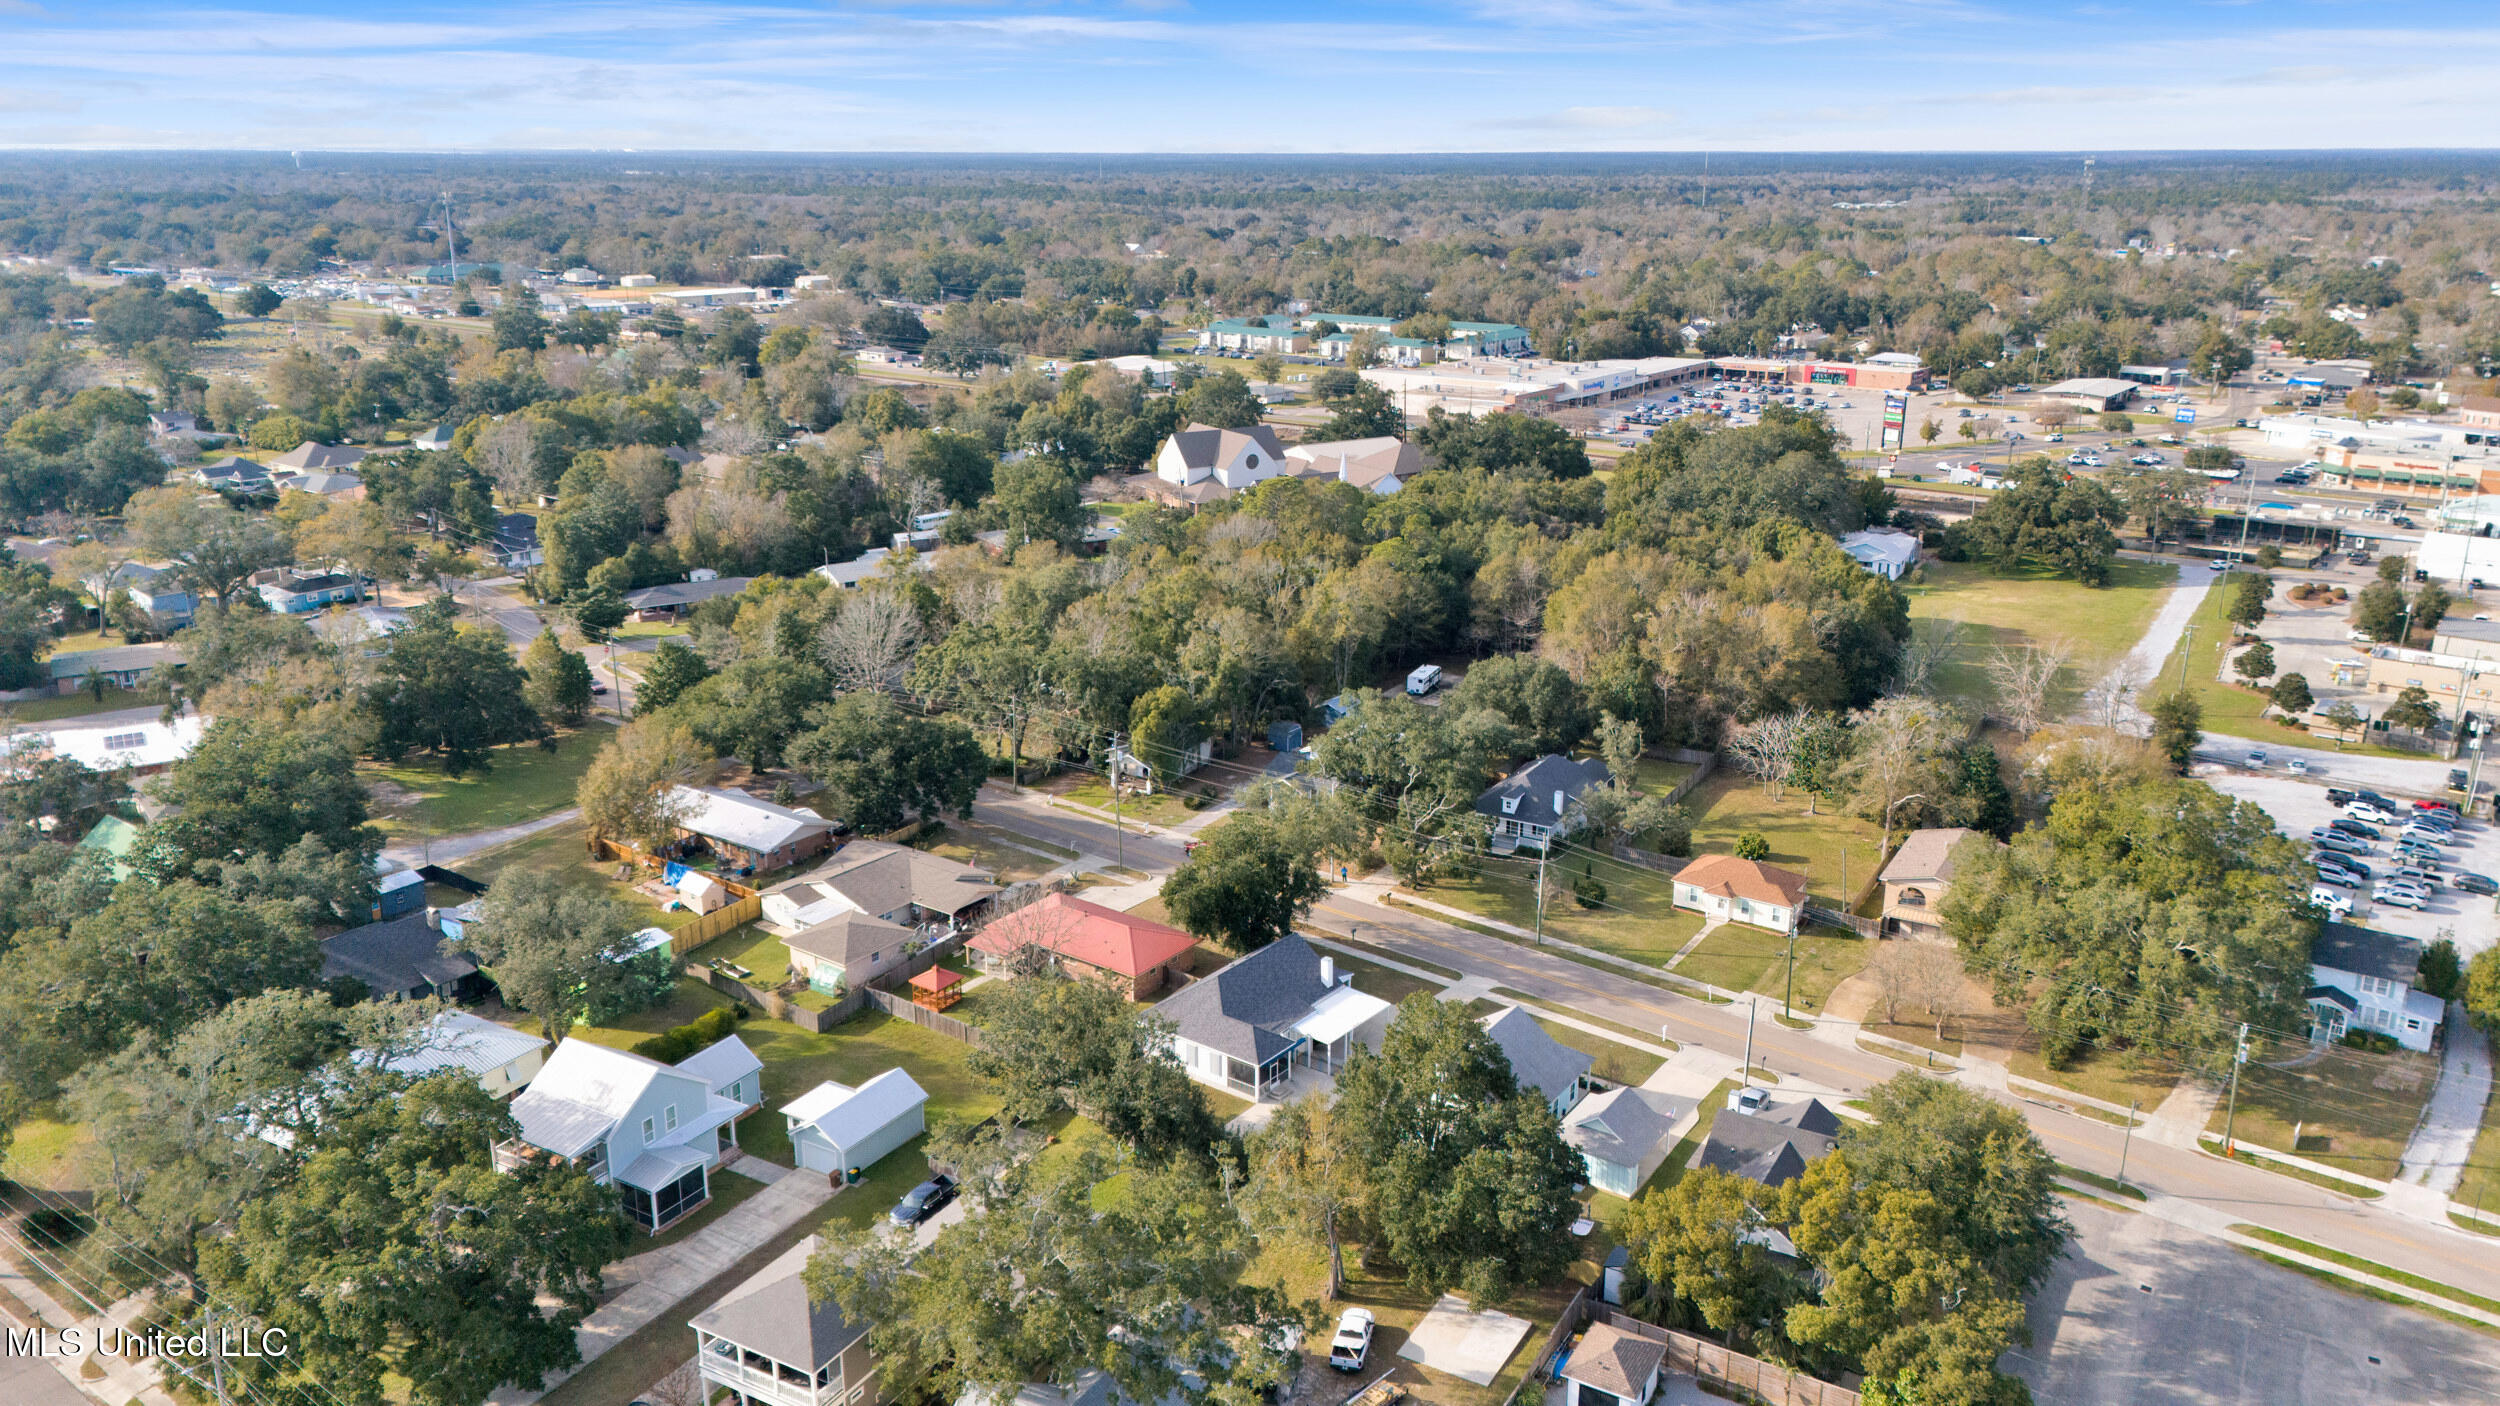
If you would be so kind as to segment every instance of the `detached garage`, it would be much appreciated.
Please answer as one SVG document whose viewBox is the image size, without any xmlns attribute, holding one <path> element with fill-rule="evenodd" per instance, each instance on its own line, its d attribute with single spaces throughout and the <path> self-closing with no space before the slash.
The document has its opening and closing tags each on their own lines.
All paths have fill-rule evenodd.
<svg viewBox="0 0 2500 1406">
<path fill-rule="evenodd" d="M 783 1108 L 796 1165 L 801 1169 L 837 1175 L 848 1169 L 864 1170 L 924 1131 L 926 1094 L 900 1067 L 886 1071 L 855 1088 L 827 1080 Z"/>
</svg>

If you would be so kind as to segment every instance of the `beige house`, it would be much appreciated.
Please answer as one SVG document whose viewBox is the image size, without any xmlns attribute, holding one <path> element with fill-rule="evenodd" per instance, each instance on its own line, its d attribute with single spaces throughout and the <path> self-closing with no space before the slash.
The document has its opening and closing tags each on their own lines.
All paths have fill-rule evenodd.
<svg viewBox="0 0 2500 1406">
<path fill-rule="evenodd" d="M 1697 860 L 1675 875 L 1673 906 L 1703 913 L 1706 918 L 1743 923 L 1786 934 L 1799 930 L 1807 892 L 1805 875 L 1730 855 L 1717 855 Z"/>
<path fill-rule="evenodd" d="M 1884 892 L 1882 918 L 1884 935 L 1941 940 L 1944 935 L 1938 910 L 1954 873 L 1956 853 L 1963 841 L 1977 833 L 1965 827 L 1919 829 L 1908 834 L 1879 876 Z"/>
<path fill-rule="evenodd" d="M 1365 439 L 1304 443 L 1291 446 L 1284 452 L 1291 471 L 1300 477 L 1343 482 L 1382 496 L 1392 495 L 1423 470 L 1421 450 L 1393 435 Z"/>
</svg>

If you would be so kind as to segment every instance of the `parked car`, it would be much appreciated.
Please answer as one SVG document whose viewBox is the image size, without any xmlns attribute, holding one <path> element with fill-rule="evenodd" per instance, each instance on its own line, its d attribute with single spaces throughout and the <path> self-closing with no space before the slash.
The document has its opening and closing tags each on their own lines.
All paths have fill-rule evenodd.
<svg viewBox="0 0 2500 1406">
<path fill-rule="evenodd" d="M 2372 891 L 2372 899 L 2374 903 L 2420 911 L 2428 907 L 2428 895 L 2422 891 L 2411 889 L 2392 889 L 2383 885 Z"/>
<path fill-rule="evenodd" d="M 2391 813 L 2400 811 L 2406 808 L 2382 794 L 2370 789 L 2361 789 L 2356 791 L 2356 800 L 2376 806 Z"/>
<path fill-rule="evenodd" d="M 1375 1316 L 1370 1310 L 1359 1307 L 1349 1307 L 1341 1316 L 1332 1342 L 1329 1359 L 1331 1366 L 1341 1371 L 1352 1372 L 1361 1370 L 1365 1363 L 1375 1330 Z"/>
<path fill-rule="evenodd" d="M 2434 870 L 2418 866 L 2405 866 L 2391 872 L 2389 879 L 2407 881 L 2426 890 L 2432 890 L 2444 886 L 2441 876 Z"/>
<path fill-rule="evenodd" d="M 2339 808 L 2349 805 L 2356 797 L 2354 792 L 2348 789 L 2329 787 L 2326 794 L 2330 804 Z"/>
<path fill-rule="evenodd" d="M 2470 780 L 2468 772 L 2461 768 L 2453 768 L 2448 772 L 2446 780 L 2448 789 L 2461 792 L 2467 789 Z M 2447 804 L 2441 802 L 2421 804 Z"/>
<path fill-rule="evenodd" d="M 2382 831 L 2361 821 L 2340 817 L 2329 822 L 2327 828 L 2362 839 L 2373 840 L 2383 838 Z"/>
<path fill-rule="evenodd" d="M 2372 852 L 2369 846 L 2360 840 L 2336 831 L 2322 828 L 2311 832 L 2310 838 L 2316 846 L 2322 849 L 2344 854 L 2365 855 Z"/>
<path fill-rule="evenodd" d="M 948 1176 L 941 1174 L 916 1186 L 902 1197 L 889 1213 L 891 1224 L 907 1228 L 920 1225 L 936 1214 L 954 1199 L 957 1189 L 955 1182 Z"/>
<path fill-rule="evenodd" d="M 2306 758 L 2294 756 L 2287 761 L 2287 769 L 2294 774 L 2304 775 L 2310 772 L 2311 764 Z"/>
<path fill-rule="evenodd" d="M 2460 872 L 2449 876 L 2449 885 L 2459 891 L 2487 896 L 2500 894 L 2500 883 L 2488 877 L 2478 874 Z"/>
<path fill-rule="evenodd" d="M 2315 871 L 2317 884 L 2340 889 L 2354 889 L 2367 880 L 2362 876 L 2354 874 L 2350 871 L 2321 864 Z"/>
<path fill-rule="evenodd" d="M 2269 765 L 2269 754 L 2262 749 L 2252 749 L 2246 755 L 2246 763 L 2249 767 L 2261 769 Z"/>
<path fill-rule="evenodd" d="M 2355 904 L 2350 896 L 2323 885 L 2313 885 L 2309 895 L 2309 902 L 2316 907 L 2339 917 L 2350 914 Z"/>
<path fill-rule="evenodd" d="M 2347 809 L 2354 818 L 2382 825 L 2396 824 L 2397 816 L 2393 808 L 2380 805 L 2368 799 L 2358 799 Z"/>
</svg>

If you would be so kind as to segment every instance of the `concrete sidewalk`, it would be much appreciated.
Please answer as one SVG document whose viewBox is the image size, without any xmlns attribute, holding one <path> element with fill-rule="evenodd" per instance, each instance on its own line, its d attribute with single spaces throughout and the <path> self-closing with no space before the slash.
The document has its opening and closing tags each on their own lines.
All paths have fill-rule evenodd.
<svg viewBox="0 0 2500 1406">
<path fill-rule="evenodd" d="M 576 1331 L 584 1366 L 643 1327 L 659 1319 L 730 1271 L 738 1262 L 803 1220 L 835 1194 L 826 1178 L 816 1175 L 785 1176 L 683 1242 L 630 1257 L 609 1271 L 609 1283 L 630 1286 L 591 1314 Z M 573 1373 L 569 1372 L 532 1389 L 508 1383 L 488 1398 L 489 1406 L 529 1406 Z"/>
<path fill-rule="evenodd" d="M 2454 1195 L 2481 1127 L 2484 1109 L 2492 1094 L 2492 1055 L 2485 1036 L 2468 1015 L 2461 1002 L 2449 1002 L 2447 1040 L 2440 1077 L 2417 1130 L 2406 1147 L 2397 1181 L 2429 1187 L 2444 1199 Z"/>
</svg>

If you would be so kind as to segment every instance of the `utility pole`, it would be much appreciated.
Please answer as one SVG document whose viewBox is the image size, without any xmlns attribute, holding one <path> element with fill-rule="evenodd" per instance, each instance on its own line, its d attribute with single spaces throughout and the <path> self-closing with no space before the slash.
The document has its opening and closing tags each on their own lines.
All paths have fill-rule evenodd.
<svg viewBox="0 0 2500 1406">
<path fill-rule="evenodd" d="M 1783 1018 L 1793 1019 L 1790 1009 L 1793 1003 L 1794 947 L 1796 936 L 1795 927 L 1793 923 L 1787 935 L 1786 976 L 1786 985 L 1783 1001 Z M 1844 890 L 1844 902 L 1847 897 Z"/>
<path fill-rule="evenodd" d="M 2192 655 L 2194 627 L 2192 623 L 2184 628 L 2182 643 L 2182 670 L 2178 686 L 2184 691 L 2188 678 L 2189 661 Z"/>
<path fill-rule="evenodd" d="M 1547 865 L 1549 860 L 1552 839 L 1549 834 L 1546 844 L 1541 847 L 1536 880 L 1536 903 L 1535 940 L 1538 945 L 1542 945 L 1542 929 L 1547 901 Z"/>
<path fill-rule="evenodd" d="M 2224 1156 L 2229 1157 L 2234 1155 L 2233 1131 L 2236 1109 L 2236 1097 L 2241 1068 L 2248 1059 L 2248 1023 L 2241 1022 L 2238 1033 L 2226 1121 L 2224 1144 Z"/>
<path fill-rule="evenodd" d="M 2131 1143 L 2132 1132 L 2140 1105 L 2140 1100 L 2131 1101 L 2129 1119 L 2122 1142 L 2122 1156 L 2117 1178 L 2121 1184 L 2125 1185 L 2125 1175 Z"/>
<path fill-rule="evenodd" d="M 1753 1066 L 1751 1054 L 1753 1046 L 1755 1015 L 1758 1009 L 1758 998 L 1749 999 L 1744 1066 L 1740 1074 L 1740 1085 L 1750 1085 Z"/>
<path fill-rule="evenodd" d="M 1120 801 L 1124 768 L 1119 734 L 1115 731 L 1111 736 L 1111 796 L 1115 826 L 1115 846 L 1118 863 L 1125 867 L 1124 824 L 1121 818 Z"/>
<path fill-rule="evenodd" d="M 228 1406 L 229 1400 L 225 1385 L 223 1358 L 216 1322 L 216 1308 L 212 1300 L 206 1308 L 207 1329 L 206 1336 L 210 1345 L 210 1362 L 214 1392 L 218 1406 Z"/>
</svg>

